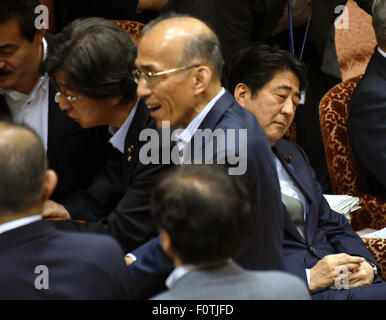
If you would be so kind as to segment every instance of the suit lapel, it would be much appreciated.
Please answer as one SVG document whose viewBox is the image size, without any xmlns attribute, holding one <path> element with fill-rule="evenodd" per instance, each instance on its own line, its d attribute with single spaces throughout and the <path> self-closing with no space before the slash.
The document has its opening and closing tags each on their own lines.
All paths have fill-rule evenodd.
<svg viewBox="0 0 386 320">
<path fill-rule="evenodd" d="M 214 131 L 217 126 L 223 115 L 235 102 L 233 98 L 228 91 L 227 90 L 213 106 L 204 119 L 194 134 L 188 146 L 184 153 L 184 163 L 195 163 L 195 161 L 206 163 L 204 158 L 205 156 L 204 148 L 207 146 L 208 140 L 204 141 L 203 135 L 198 134 L 198 130 L 210 130 Z M 195 142 L 196 139 L 203 139 L 202 143 Z M 201 155 L 202 159 L 196 159 L 197 154 Z M 196 151 L 200 151 L 199 152 L 195 152 L 196 147 Z"/>
<path fill-rule="evenodd" d="M 126 135 L 123 162 L 123 171 L 124 175 L 123 179 L 124 187 L 130 183 L 131 183 L 133 175 L 133 171 L 138 161 L 139 154 L 140 148 L 143 142 L 140 143 L 139 138 L 140 133 L 143 129 L 148 127 L 152 121 L 149 114 L 147 109 L 142 99 L 141 99 L 139 103 L 135 114 L 132 122 L 128 131 Z"/>
</svg>

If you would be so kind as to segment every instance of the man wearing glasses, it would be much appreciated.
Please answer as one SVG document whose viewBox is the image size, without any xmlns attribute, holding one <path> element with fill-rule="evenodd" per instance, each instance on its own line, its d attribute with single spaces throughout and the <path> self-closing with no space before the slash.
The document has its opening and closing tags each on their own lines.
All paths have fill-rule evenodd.
<svg viewBox="0 0 386 320">
<path fill-rule="evenodd" d="M 11 120 L 17 123 L 27 125 L 35 130 L 42 139 L 48 158 L 49 166 L 57 172 L 59 179 L 58 187 L 51 198 L 61 202 L 72 192 L 77 189 L 86 187 L 95 174 L 106 161 L 110 147 L 107 141 L 109 136 L 106 128 L 97 128 L 85 130 L 58 108 L 55 98 L 56 91 L 51 85 L 47 76 L 39 74 L 39 65 L 46 59 L 47 51 L 53 36 L 45 36 L 45 29 L 36 30 L 34 22 L 37 16 L 34 11 L 39 4 L 39 0 L 1 0 L 0 5 L 0 120 Z M 73 166 L 73 159 L 77 157 L 77 165 Z"/>
<path fill-rule="evenodd" d="M 110 22 L 101 18 L 89 18 L 74 21 L 63 29 L 50 46 L 47 59 L 41 68 L 53 78 L 58 91 L 55 98 L 59 102 L 59 107 L 84 128 L 89 128 L 108 125 L 112 135 L 110 142 L 114 147 L 106 166 L 101 170 L 88 188 L 72 194 L 62 206 L 52 201 L 46 203 L 42 216 L 49 217 L 58 217 L 73 220 L 55 221 L 55 226 L 63 230 L 72 230 L 108 234 L 114 237 L 126 252 L 134 249 L 157 234 L 150 215 L 150 194 L 159 174 L 169 167 L 169 164 L 150 163 L 146 165 L 140 156 L 140 151 L 145 142 L 139 139 L 141 132 L 145 129 L 157 130 L 154 121 L 150 116 L 145 104 L 136 98 L 136 85 L 133 78 L 132 72 L 136 55 L 136 49 L 127 32 Z M 170 153 L 170 149 L 164 148 L 165 152 Z M 71 161 L 76 164 L 77 157 Z M 81 223 L 74 220 L 86 221 Z"/>
<path fill-rule="evenodd" d="M 281 252 L 283 233 L 281 216 L 282 206 L 280 199 L 280 189 L 275 167 L 265 135 L 254 116 L 239 106 L 230 94 L 222 86 L 220 81 L 223 63 L 219 42 L 215 34 L 201 21 L 190 17 L 173 15 L 168 18 L 159 18 L 145 26 L 144 34 L 139 44 L 137 58 L 135 62 L 137 69 L 134 74 L 138 83 L 137 95 L 143 98 L 158 127 L 163 127 L 166 120 L 171 128 L 179 127 L 178 149 L 182 151 L 181 164 L 198 163 L 200 159 L 205 164 L 225 164 L 229 170 L 232 166 L 230 158 L 222 156 L 232 149 L 247 162 L 246 172 L 239 176 L 249 190 L 252 204 L 252 224 L 244 244 L 234 257 L 239 264 L 248 269 L 262 270 L 283 269 Z M 162 251 L 159 239 L 157 238 L 136 249 L 130 255 L 132 262 L 129 267 L 133 284 L 136 289 L 135 298 L 146 298 L 164 289 L 164 279 L 173 269 L 173 263 Z M 199 130 L 222 131 L 227 142 L 226 151 L 222 155 L 218 152 L 211 153 L 212 159 L 207 158 L 203 151 L 195 149 L 196 143 L 204 149 L 216 144 L 215 134 L 208 136 L 203 145 L 199 143 L 203 137 L 198 135 Z M 238 132 L 243 129 L 248 132 L 247 139 L 233 143 L 228 139 L 230 132 Z M 243 150 L 243 143 L 247 144 Z"/>
</svg>

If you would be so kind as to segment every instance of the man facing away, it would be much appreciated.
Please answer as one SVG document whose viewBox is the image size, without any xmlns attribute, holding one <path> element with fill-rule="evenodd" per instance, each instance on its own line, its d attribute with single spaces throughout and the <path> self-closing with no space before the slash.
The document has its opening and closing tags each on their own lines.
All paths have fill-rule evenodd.
<svg viewBox="0 0 386 320">
<path fill-rule="evenodd" d="M 106 236 L 57 231 L 46 221 L 41 219 L 41 211 L 45 200 L 49 198 L 57 183 L 57 176 L 53 170 L 47 170 L 47 160 L 41 139 L 31 129 L 15 124 L 0 122 L 0 227 L 0 299 L 126 299 L 129 295 L 129 281 L 122 250 L 112 238 Z"/>
<path fill-rule="evenodd" d="M 245 187 L 236 176 L 228 176 L 224 168 L 207 165 L 186 165 L 178 168 L 163 179 L 155 189 L 152 198 L 152 214 L 161 236 L 161 244 L 165 252 L 173 259 L 175 268 L 166 281 L 169 290 L 155 297 L 156 300 L 194 299 L 198 300 L 207 299 L 260 299 L 309 299 L 309 294 L 306 287 L 299 278 L 279 271 L 246 271 L 230 259 L 242 244 L 251 217 L 249 196 Z"/>
</svg>

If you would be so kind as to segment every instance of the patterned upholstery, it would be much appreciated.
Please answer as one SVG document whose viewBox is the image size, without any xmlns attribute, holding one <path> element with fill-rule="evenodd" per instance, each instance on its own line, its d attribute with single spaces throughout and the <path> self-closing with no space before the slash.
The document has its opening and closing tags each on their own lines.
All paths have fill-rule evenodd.
<svg viewBox="0 0 386 320">
<path fill-rule="evenodd" d="M 144 26 L 144 24 L 140 22 L 127 20 L 112 20 L 112 22 L 113 22 L 120 27 L 128 32 L 135 44 L 138 45 L 138 43 L 142 35 L 142 30 Z"/>
<path fill-rule="evenodd" d="M 380 276 L 382 279 L 386 281 L 386 239 L 369 238 L 363 237 L 362 239 L 365 243 L 368 249 L 371 253 L 381 268 Z"/>
<path fill-rule="evenodd" d="M 365 72 L 368 63 L 372 55 L 377 42 L 376 41 L 375 33 L 372 26 L 372 17 L 360 8 L 354 0 L 349 0 L 346 5 L 346 8 L 342 15 L 343 19 L 337 19 L 335 26 L 335 43 L 338 60 L 343 81 L 362 74 Z M 344 19 L 346 19 L 348 24 L 347 28 L 341 28 L 345 26 L 343 25 Z"/>
<path fill-rule="evenodd" d="M 359 197 L 361 209 L 354 211 L 351 215 L 351 224 L 354 230 L 360 230 L 365 228 L 369 228 L 378 230 L 386 226 L 386 199 L 368 193 L 365 182 L 360 172 L 358 164 L 352 151 L 347 132 L 346 125 L 348 113 L 348 102 L 353 91 L 361 77 L 361 75 L 338 84 L 325 94 L 320 103 L 319 110 L 321 128 L 332 188 L 334 193 L 339 194 L 347 194 Z"/>
</svg>

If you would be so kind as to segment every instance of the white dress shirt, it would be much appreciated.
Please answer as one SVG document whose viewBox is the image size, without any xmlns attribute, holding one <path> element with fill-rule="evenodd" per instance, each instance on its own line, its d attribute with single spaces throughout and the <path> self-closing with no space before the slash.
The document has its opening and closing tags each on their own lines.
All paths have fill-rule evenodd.
<svg viewBox="0 0 386 320">
<path fill-rule="evenodd" d="M 382 56 L 386 58 L 386 52 L 384 51 L 378 46 L 377 51 L 378 49 L 378 51 Z"/>
<path fill-rule="evenodd" d="M 28 126 L 35 130 L 42 140 L 46 150 L 47 150 L 48 135 L 48 115 L 49 93 L 49 77 L 46 75 L 40 77 L 32 90 L 28 95 L 11 89 L 6 90 L 0 88 L 0 94 L 4 94 L 7 105 L 8 104 L 13 121 L 19 124 L 23 124 Z M 47 54 L 47 42 L 43 37 L 43 62 L 46 58 Z"/>
<path fill-rule="evenodd" d="M 218 94 L 206 105 L 203 109 L 189 124 L 184 130 L 176 135 L 177 141 L 178 141 L 177 145 L 179 150 L 180 158 L 180 164 L 184 164 L 184 152 L 186 148 L 189 144 L 193 136 L 207 115 L 217 101 L 222 97 L 225 92 L 225 90 L 223 87 Z"/>
<path fill-rule="evenodd" d="M 34 222 L 42 219 L 42 216 L 40 215 L 32 215 L 34 216 L 30 216 L 26 217 L 11 221 L 6 223 L 0 224 L 0 234 L 6 232 L 23 226 Z"/>
<path fill-rule="evenodd" d="M 123 154 L 124 152 L 125 141 L 128 130 L 129 130 L 135 115 L 138 106 L 139 100 L 138 98 L 133 108 L 129 114 L 125 121 L 120 128 L 116 130 L 110 126 L 109 128 L 109 132 L 113 134 L 109 141 L 111 144 Z"/>
</svg>

